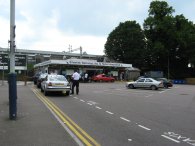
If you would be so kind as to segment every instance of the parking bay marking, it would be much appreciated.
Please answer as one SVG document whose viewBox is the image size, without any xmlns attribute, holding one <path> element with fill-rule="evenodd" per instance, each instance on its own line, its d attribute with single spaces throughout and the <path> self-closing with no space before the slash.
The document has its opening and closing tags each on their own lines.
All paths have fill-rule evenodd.
<svg viewBox="0 0 195 146">
<path fill-rule="evenodd" d="M 84 100 L 80 99 L 81 102 L 86 102 Z"/>
<path fill-rule="evenodd" d="M 142 125 L 137 125 L 140 127 L 144 129 L 150 131 L 148 130 L 152 130 Z"/>
<path fill-rule="evenodd" d="M 111 111 L 106 111 L 106 113 L 113 115 L 115 113 L 109 112 Z"/>
<path fill-rule="evenodd" d="M 164 135 L 160 135 L 163 137 L 172 141 L 177 142 L 175 143 L 179 143 L 181 142 L 174 139 Z"/>
<path fill-rule="evenodd" d="M 195 140 L 192 140 L 192 139 L 181 135 L 174 132 L 164 132 L 163 136 L 162 134 L 161 136 L 168 139 L 173 141 L 177 143 L 183 142 L 193 146 L 195 146 Z"/>
<path fill-rule="evenodd" d="M 123 117 L 121 117 L 119 118 L 127 122 L 131 122 L 131 121 Z"/>
<path fill-rule="evenodd" d="M 100 107 L 96 106 L 97 109 L 103 109 Z"/>
</svg>

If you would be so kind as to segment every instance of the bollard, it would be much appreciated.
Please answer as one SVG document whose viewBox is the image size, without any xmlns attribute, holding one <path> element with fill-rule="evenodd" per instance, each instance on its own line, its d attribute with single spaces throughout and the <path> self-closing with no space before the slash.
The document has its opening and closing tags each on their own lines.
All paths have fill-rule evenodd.
<svg viewBox="0 0 195 146">
<path fill-rule="evenodd" d="M 10 73 L 8 77 L 9 85 L 9 116 L 10 120 L 16 120 L 17 116 L 17 92 L 16 87 L 17 89 L 16 82 L 16 74 L 14 73 Z"/>
</svg>

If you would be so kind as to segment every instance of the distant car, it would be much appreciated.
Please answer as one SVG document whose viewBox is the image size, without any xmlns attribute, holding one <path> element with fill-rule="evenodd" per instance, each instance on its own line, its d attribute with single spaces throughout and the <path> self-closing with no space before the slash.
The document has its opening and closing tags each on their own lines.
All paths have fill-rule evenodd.
<svg viewBox="0 0 195 146">
<path fill-rule="evenodd" d="M 41 83 L 41 91 L 44 92 L 45 97 L 47 95 L 48 95 L 49 92 L 55 92 L 53 91 L 57 92 L 55 91 L 61 92 L 65 92 L 67 96 L 68 95 L 70 94 L 70 84 L 67 80 L 63 75 L 56 75 L 54 74 L 50 75 L 51 74 L 47 75 L 43 81 Z"/>
<path fill-rule="evenodd" d="M 158 90 L 159 88 L 163 88 L 163 83 L 160 81 L 158 81 L 152 78 L 141 78 L 137 80 L 132 82 L 126 82 L 126 87 L 131 89 L 138 88 L 149 88 L 153 90 Z"/>
<path fill-rule="evenodd" d="M 173 85 L 172 81 L 167 79 L 168 78 L 156 78 L 157 81 L 162 81 L 164 86 L 164 88 L 168 88 L 173 86 Z"/>
<path fill-rule="evenodd" d="M 36 82 L 37 88 L 40 88 L 41 87 L 41 83 L 48 74 L 47 73 L 43 73 L 41 74 L 40 74 Z"/>
<path fill-rule="evenodd" d="M 93 76 L 91 80 L 97 82 L 95 81 L 104 82 L 114 82 L 115 80 L 116 79 L 110 76 L 106 76 L 105 74 L 98 74 L 100 75 Z"/>
</svg>

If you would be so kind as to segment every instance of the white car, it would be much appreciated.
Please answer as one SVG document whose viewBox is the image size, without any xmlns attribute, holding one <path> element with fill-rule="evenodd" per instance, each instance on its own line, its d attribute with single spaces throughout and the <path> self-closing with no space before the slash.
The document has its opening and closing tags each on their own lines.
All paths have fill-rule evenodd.
<svg viewBox="0 0 195 146">
<path fill-rule="evenodd" d="M 163 88 L 163 83 L 160 81 L 156 81 L 155 79 L 151 78 L 141 78 L 133 82 L 126 82 L 126 87 L 131 89 L 138 88 L 149 88 L 153 90 L 158 90 L 158 88 Z"/>
<path fill-rule="evenodd" d="M 41 83 L 41 91 L 44 92 L 45 97 L 49 92 L 54 92 L 58 91 L 61 92 L 65 92 L 67 96 L 68 95 L 70 94 L 70 84 L 67 80 L 63 75 L 49 74 L 51 75 L 47 75 Z"/>
</svg>

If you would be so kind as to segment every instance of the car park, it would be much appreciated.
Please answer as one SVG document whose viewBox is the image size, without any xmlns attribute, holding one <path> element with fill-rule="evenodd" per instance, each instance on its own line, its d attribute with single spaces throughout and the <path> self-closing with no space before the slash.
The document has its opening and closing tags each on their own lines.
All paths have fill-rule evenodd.
<svg viewBox="0 0 195 146">
<path fill-rule="evenodd" d="M 164 86 L 164 88 L 168 88 L 173 86 L 173 85 L 172 81 L 167 79 L 168 78 L 156 78 L 157 81 L 162 81 Z"/>
<path fill-rule="evenodd" d="M 47 95 L 48 95 L 49 92 L 62 92 L 64 93 L 65 91 L 66 95 L 69 95 L 70 93 L 70 84 L 67 80 L 63 75 L 50 74 L 48 75 L 47 75 L 41 83 L 41 91 L 44 92 L 45 97 Z"/>
<path fill-rule="evenodd" d="M 141 78 L 135 81 L 130 82 L 126 82 L 126 87 L 131 89 L 138 88 L 148 88 L 154 90 L 159 90 L 157 89 L 162 88 L 164 87 L 162 81 L 158 81 L 152 78 Z"/>
<path fill-rule="evenodd" d="M 92 77 L 92 81 L 96 81 L 95 82 L 97 81 L 102 82 L 114 82 L 115 80 L 116 79 L 110 76 L 108 76 L 104 74 L 100 74 Z"/>
</svg>

